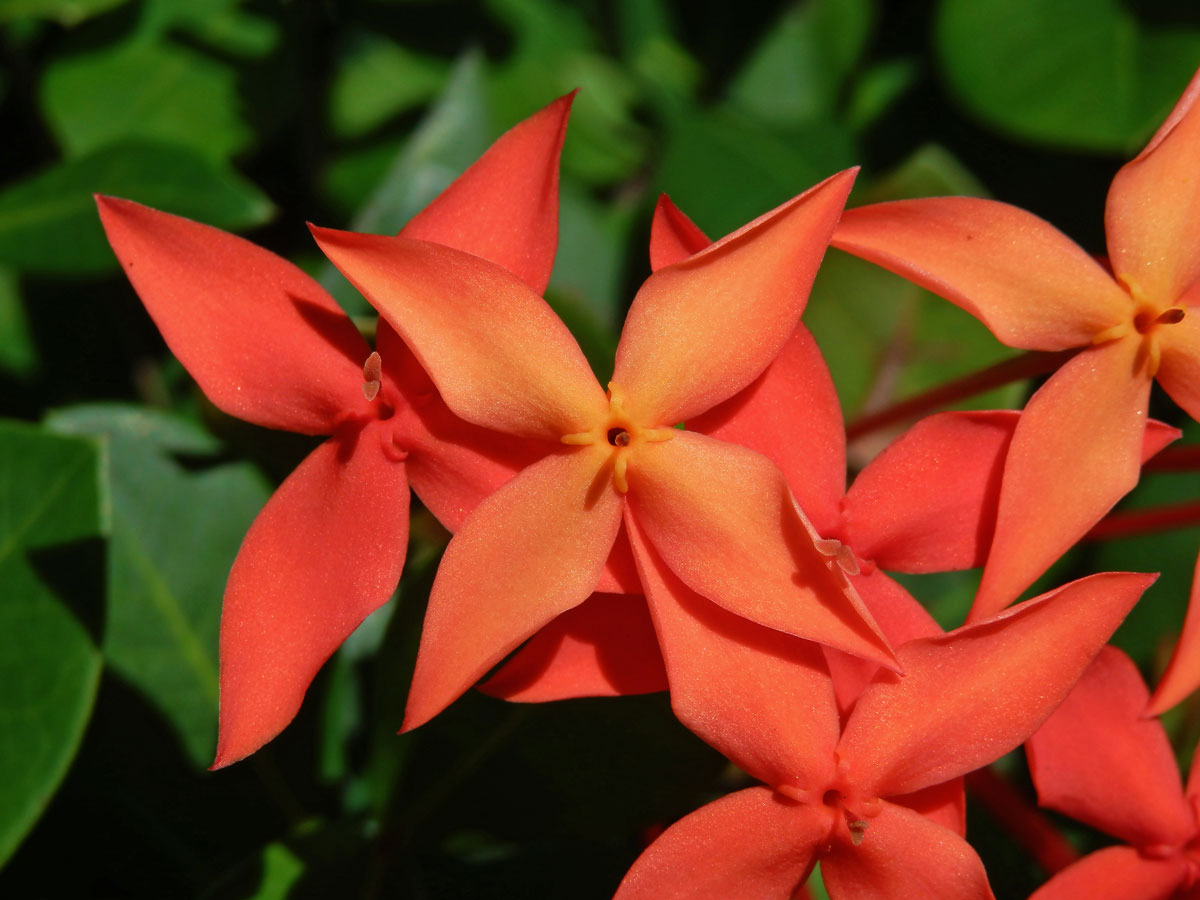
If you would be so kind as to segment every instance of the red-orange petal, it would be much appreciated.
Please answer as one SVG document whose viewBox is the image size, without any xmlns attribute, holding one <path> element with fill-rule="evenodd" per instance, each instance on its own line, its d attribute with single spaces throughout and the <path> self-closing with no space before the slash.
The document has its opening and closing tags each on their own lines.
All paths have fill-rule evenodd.
<svg viewBox="0 0 1200 900">
<path fill-rule="evenodd" d="M 1161 350 L 1161 361 L 1157 376 L 1159 382 L 1175 402 L 1195 420 L 1200 421 L 1200 305 L 1189 306 L 1184 319 L 1176 324 L 1159 327 L 1158 334 Z"/>
<path fill-rule="evenodd" d="M 405 731 L 423 724 L 452 702 L 529 636 L 564 612 L 582 603 L 592 592 L 620 527 L 623 499 L 613 488 L 604 451 L 591 446 L 553 454 L 530 466 L 478 506 L 449 544 L 432 587 L 403 726 Z"/>
<path fill-rule="evenodd" d="M 563 323 L 529 287 L 505 269 L 484 259 L 441 245 L 402 238 L 344 232 L 311 227 L 320 248 L 403 337 L 454 413 L 475 424 L 521 436 L 558 441 L 563 435 L 587 430 L 608 412 L 608 403 L 581 350 Z"/>
<path fill-rule="evenodd" d="M 650 262 L 652 271 L 680 262 L 709 246 L 711 241 L 664 193 L 659 196 L 652 219 L 650 239 Z"/>
<path fill-rule="evenodd" d="M 442 244 L 488 259 L 512 272 L 539 295 L 544 292 L 553 268 L 558 232 L 559 159 L 575 91 L 556 100 L 507 131 L 488 150 L 400 232 L 403 237 Z"/>
<path fill-rule="evenodd" d="M 750 774 L 772 786 L 793 785 L 803 790 L 822 791 L 832 774 L 840 725 L 831 682 L 819 645 L 746 621 L 693 592 L 672 573 L 636 526 L 635 517 L 626 512 L 627 526 L 660 642 L 670 685 L 672 706 L 678 720 Z"/>
<path fill-rule="evenodd" d="M 392 461 L 382 452 L 381 441 L 391 439 L 386 427 L 369 426 L 356 435 L 341 435 L 322 444 L 282 483 L 250 528 L 236 559 L 227 585 L 221 619 L 219 736 L 214 769 L 244 758 L 277 735 L 295 717 L 307 688 L 323 663 L 366 616 L 389 599 L 399 580 L 407 546 L 409 494 L 403 463 Z"/>
<path fill-rule="evenodd" d="M 1137 847 L 1184 844 L 1195 832 L 1195 823 L 1184 797 L 1177 762 L 1161 722 L 1144 717 L 1149 693 L 1134 663 L 1115 647 L 1104 647 L 1065 700 L 1026 744 L 1031 774 L 1042 806 L 1050 807 Z"/>
<path fill-rule="evenodd" d="M 832 231 L 853 181 L 854 169 L 836 175 L 689 258 L 654 272 L 639 290 L 628 315 L 617 351 L 613 382 L 624 390 L 628 414 L 646 425 L 668 425 L 685 420 L 716 405 L 750 384 L 774 359 L 795 330 Z"/>
<path fill-rule="evenodd" d="M 986 617 L 1007 606 L 1097 522 L 1138 482 L 1146 424 L 1150 381 L 1139 365 L 1140 341 L 1122 339 L 1085 350 L 1065 364 L 1030 398 L 1015 431 L 1005 464 L 993 541 L 969 621 Z"/>
<path fill-rule="evenodd" d="M 751 385 L 712 409 L 687 421 L 689 430 L 745 446 L 762 453 L 782 470 L 798 502 L 820 535 L 831 535 L 841 519 L 840 505 L 845 488 L 845 435 L 839 401 L 828 368 L 810 331 L 801 323 L 773 362 Z"/>
<path fill-rule="evenodd" d="M 1005 344 L 1025 349 L 1058 350 L 1089 344 L 1095 335 L 1132 315 L 1131 299 L 1090 255 L 1049 223 L 1012 205 L 963 196 L 896 201 L 847 210 L 830 244 L 880 265 L 942 296 L 976 316 Z"/>
<path fill-rule="evenodd" d="M 959 776 L 989 763 L 1023 742 L 1056 708 L 1154 577 L 1140 574 L 1108 573 L 1085 578 L 1019 605 L 991 619 L 940 636 L 916 640 L 900 647 L 896 654 L 905 675 L 881 672 L 861 695 L 843 733 L 838 752 L 860 789 L 883 795 L 904 794 Z"/>
<path fill-rule="evenodd" d="M 960 837 L 966 837 L 966 806 L 965 783 L 963 778 L 957 778 L 905 795 L 895 795 L 889 798 L 890 802 L 909 808 L 936 823 L 948 829 Z"/>
<path fill-rule="evenodd" d="M 211 401 L 227 413 L 260 425 L 310 434 L 330 434 L 343 412 L 366 409 L 361 392 L 361 368 L 371 350 L 333 299 L 312 279 L 289 262 L 233 234 L 118 198 L 97 196 L 100 217 L 117 258 L 169 346 Z"/>
<path fill-rule="evenodd" d="M 516 702 L 540 702 L 579 697 L 633 695 L 668 690 L 668 682 L 657 638 L 643 595 L 595 593 L 579 606 L 564 612 L 534 635 L 506 664 L 478 688 L 488 695 Z"/>
<path fill-rule="evenodd" d="M 1174 649 L 1171 659 L 1147 706 L 1146 714 L 1152 716 L 1160 715 L 1182 701 L 1200 686 L 1200 557 L 1195 567 L 1188 607 L 1182 631 Z"/>
<path fill-rule="evenodd" d="M 681 430 L 669 441 L 641 446 L 628 469 L 630 509 L 645 535 L 673 572 L 691 589 L 743 618 L 888 665 L 894 665 L 890 649 L 835 561 L 815 550 L 815 535 L 798 510 L 782 474 L 769 460 L 752 450 Z"/>
<path fill-rule="evenodd" d="M 1185 883 L 1188 864 L 1181 854 L 1159 859 L 1144 856 L 1132 847 L 1117 846 L 1103 849 L 1087 856 L 1057 874 L 1031 895 L 1030 900 L 1136 900 L 1171 900 Z"/>
<path fill-rule="evenodd" d="M 867 821 L 866 831 L 859 846 L 836 843 L 832 852 L 821 858 L 821 873 L 830 897 L 840 900 L 991 900 L 992 894 L 982 862 L 970 845 L 952 831 L 908 808 L 883 801 L 881 813 Z"/>
<path fill-rule="evenodd" d="M 788 898 L 811 871 L 816 846 L 829 830 L 829 816 L 823 808 L 788 800 L 766 788 L 754 787 L 725 796 L 682 819 L 666 830 L 636 861 L 620 885 L 614 900 L 711 900 Z"/>
<path fill-rule="evenodd" d="M 1196 102 L 1200 94 L 1200 74 L 1198 70 L 1170 115 L 1142 152 L 1119 170 L 1112 183 L 1106 203 L 1105 220 L 1110 261 L 1115 274 L 1137 298 L 1168 306 L 1177 302 L 1200 278 L 1200 182 L 1195 175 L 1200 168 L 1200 108 Z"/>
</svg>

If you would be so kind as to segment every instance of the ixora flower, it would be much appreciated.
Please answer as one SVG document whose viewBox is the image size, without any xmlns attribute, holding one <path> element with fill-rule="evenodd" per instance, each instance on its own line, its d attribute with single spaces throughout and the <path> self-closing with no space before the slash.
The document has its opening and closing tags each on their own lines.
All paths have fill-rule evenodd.
<svg viewBox="0 0 1200 900">
<path fill-rule="evenodd" d="M 422 241 L 312 229 L 320 246 L 409 344 L 454 413 L 477 425 L 544 443 L 548 453 L 480 505 L 450 542 L 432 590 L 403 727 L 414 728 L 439 712 L 531 634 L 590 596 L 621 531 L 639 528 L 680 579 L 733 614 L 891 665 L 891 652 L 839 568 L 815 547 L 815 537 L 776 466 L 751 450 L 673 427 L 708 410 L 754 382 L 791 336 L 855 173 L 849 170 L 831 178 L 679 264 L 657 270 L 639 290 L 626 321 L 607 395 L 598 384 L 574 339 L 541 298 L 500 267 L 461 252 Z M 634 545 L 639 572 L 647 564 Z"/>
<path fill-rule="evenodd" d="M 1046 222 L 1013 206 L 977 198 L 936 198 L 891 202 L 848 211 L 831 243 L 907 277 L 973 313 L 1009 346 L 1035 350 L 1081 349 L 1031 397 L 1007 457 L 994 540 L 972 616 L 986 616 L 1012 601 L 1136 484 L 1151 381 L 1154 377 L 1193 418 L 1200 418 L 1200 316 L 1193 311 L 1200 299 L 1200 130 L 1200 72 L 1143 151 L 1116 174 L 1108 195 L 1105 218 L 1111 272 Z"/>
<path fill-rule="evenodd" d="M 1122 573 L 1090 576 L 954 632 L 909 641 L 896 651 L 904 673 L 878 672 L 841 726 L 829 673 L 817 646 L 738 620 L 683 585 L 650 549 L 645 585 L 657 597 L 659 614 L 672 620 L 664 656 L 706 653 L 726 660 L 725 681 L 708 683 L 709 702 L 681 715 L 683 722 L 762 784 L 733 793 L 683 818 L 666 830 L 636 861 L 616 893 L 617 900 L 672 898 L 676 900 L 786 900 L 820 860 L 825 885 L 832 900 L 982 900 L 992 897 L 980 859 L 960 835 L 961 816 L 945 784 L 994 760 L 1023 742 L 1063 699 L 1154 576 Z"/>
<path fill-rule="evenodd" d="M 1031 772 L 1041 803 L 1117 838 L 1124 843 L 1094 852 L 1052 877 L 1030 900 L 1162 900 L 1194 897 L 1200 877 L 1200 754 L 1195 755 L 1186 788 L 1181 783 L 1175 757 L 1160 721 L 1145 716 L 1148 692 L 1134 663 L 1120 651 L 1110 647 L 1101 652 L 1066 700 L 1026 744 Z"/>
<path fill-rule="evenodd" d="M 455 529 L 480 500 L 543 452 L 530 442 L 471 426 L 451 414 L 403 342 L 381 321 L 373 352 L 332 298 L 296 266 L 236 236 L 122 199 L 97 197 L 100 215 L 116 256 L 171 349 L 213 403 L 229 414 L 266 427 L 330 436 L 285 480 L 253 523 L 235 560 L 225 592 L 221 623 L 219 736 L 214 769 L 239 760 L 272 739 L 292 720 L 318 668 L 360 622 L 392 595 L 404 564 L 409 525 L 409 485 L 447 526 Z M 513 128 L 404 229 L 404 234 L 478 253 L 540 293 L 549 278 L 557 240 L 558 159 L 572 97 L 567 95 Z"/>
</svg>

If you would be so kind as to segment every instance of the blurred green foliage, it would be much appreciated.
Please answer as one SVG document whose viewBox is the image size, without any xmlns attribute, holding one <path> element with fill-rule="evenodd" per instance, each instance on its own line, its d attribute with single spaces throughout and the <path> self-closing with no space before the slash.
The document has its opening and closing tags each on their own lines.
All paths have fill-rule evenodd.
<svg viewBox="0 0 1200 900">
<path fill-rule="evenodd" d="M 244 897 L 608 897 L 652 832 L 745 779 L 671 719 L 664 696 L 512 707 L 471 693 L 427 727 L 396 736 L 426 597 L 445 534 L 418 508 L 400 598 L 368 620 L 319 676 L 297 721 L 270 747 L 225 772 L 207 773 L 215 732 L 217 627 L 224 579 L 249 520 L 310 445 L 234 422 L 207 404 L 165 348 L 106 247 L 91 194 L 117 194 L 243 234 L 309 269 L 370 330 L 369 308 L 312 246 L 304 222 L 394 233 L 512 124 L 562 93 L 580 87 L 564 152 L 559 256 L 547 296 L 604 378 L 628 302 L 648 272 L 649 215 L 661 190 L 715 238 L 843 167 L 863 165 L 853 203 L 945 193 L 997 196 L 1043 215 L 1098 254 L 1107 181 L 1164 116 L 1200 59 L 1200 9 L 1164 0 L 1136 13 L 1112 0 L 884 3 L 879 0 L 798 0 L 757 7 L 644 0 L 284 3 L 269 0 L 0 0 L 0 398 L 0 764 L 0 896 Z M 964 312 L 872 266 L 831 251 L 805 314 L 830 364 L 848 419 L 987 365 L 1010 353 Z M 1164 571 L 1118 639 L 1154 677 L 1179 627 L 1200 531 L 1083 546 L 1047 577 L 1047 583 L 1105 567 Z M 948 628 L 965 615 L 977 573 L 906 580 Z M 1144 506 L 1198 493 L 1197 475 L 1161 472 L 1149 477 L 1127 503 Z M 1039 875 L 1028 864 L 991 867 L 997 897 L 1025 897 Z M 1031 386 L 1021 383 L 973 400 L 975 406 L 1019 406 Z M 1011 861 L 1002 833 L 983 816 L 981 851 Z M 1200 706 L 1171 719 L 1176 734 L 1195 734 Z M 1158 397 L 1156 412 L 1179 421 L 1178 411 Z M 879 446 L 852 447 L 858 465 Z"/>
</svg>

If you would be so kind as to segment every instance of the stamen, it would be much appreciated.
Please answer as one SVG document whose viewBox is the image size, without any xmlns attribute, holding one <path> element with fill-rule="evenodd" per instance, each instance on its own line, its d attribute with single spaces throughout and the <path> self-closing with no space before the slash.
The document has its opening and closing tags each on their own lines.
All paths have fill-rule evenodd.
<svg viewBox="0 0 1200 900">
<path fill-rule="evenodd" d="M 615 486 L 619 493 L 625 494 L 628 490 L 628 485 L 626 476 L 628 459 L 625 454 L 617 453 L 614 462 L 613 477 Z"/>
<path fill-rule="evenodd" d="M 862 819 L 851 819 L 848 810 L 846 813 L 847 826 L 850 834 L 852 844 L 857 847 L 863 842 L 868 826 L 867 821 Z"/>
<path fill-rule="evenodd" d="M 1135 330 L 1133 324 L 1127 321 L 1106 329 L 1095 336 L 1092 341 L 1093 345 L 1097 345 L 1129 335 Z"/>
<path fill-rule="evenodd" d="M 1161 364 L 1161 350 L 1159 342 L 1155 336 L 1150 336 L 1146 338 L 1147 364 L 1147 374 L 1152 378 L 1156 376 Z"/>
<path fill-rule="evenodd" d="M 563 444 L 572 445 L 589 445 L 595 442 L 595 434 L 592 432 L 582 432 L 563 435 L 560 439 Z"/>
<path fill-rule="evenodd" d="M 607 440 L 610 445 L 616 447 L 625 447 L 629 446 L 631 439 L 629 432 L 622 428 L 616 427 L 609 429 L 607 433 Z"/>
<path fill-rule="evenodd" d="M 858 560 L 850 547 L 837 540 L 831 539 L 821 539 L 814 542 L 815 548 L 824 555 L 835 559 L 838 565 L 846 575 L 858 575 L 861 571 Z"/>
<path fill-rule="evenodd" d="M 643 440 L 653 443 L 665 442 L 674 438 L 676 429 L 672 428 L 657 428 L 655 429 L 646 429 L 641 432 Z"/>
<path fill-rule="evenodd" d="M 363 373 L 364 381 L 362 388 L 365 399 L 369 402 L 374 400 L 378 394 L 381 386 L 381 358 L 378 352 L 373 351 L 368 357 L 363 366 Z"/>
<path fill-rule="evenodd" d="M 1185 309 L 1181 307 L 1171 307 L 1160 314 L 1155 321 L 1158 324 L 1176 324 L 1182 321 L 1185 316 Z"/>
</svg>

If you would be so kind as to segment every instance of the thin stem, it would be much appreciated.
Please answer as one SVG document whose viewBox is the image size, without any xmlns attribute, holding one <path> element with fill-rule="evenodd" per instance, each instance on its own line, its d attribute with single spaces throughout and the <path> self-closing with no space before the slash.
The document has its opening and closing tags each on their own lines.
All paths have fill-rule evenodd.
<svg viewBox="0 0 1200 900">
<path fill-rule="evenodd" d="M 979 800 L 997 822 L 1008 831 L 1012 838 L 1034 858 L 1036 862 L 1050 874 L 1057 873 L 1078 859 L 1078 852 L 1051 823 L 1048 818 L 1006 779 L 989 766 L 965 775 L 966 784 L 973 797 Z"/>
<path fill-rule="evenodd" d="M 1103 540 L 1157 532 L 1200 523 L 1200 501 L 1188 501 L 1180 503 L 1113 513 L 1103 519 L 1086 534 L 1085 540 Z"/>
<path fill-rule="evenodd" d="M 867 414 L 848 424 L 846 431 L 848 441 L 852 441 L 878 429 L 898 423 L 914 420 L 922 415 L 1003 385 L 1053 371 L 1075 354 L 1075 350 L 1053 352 L 1029 351 L 874 412 Z"/>
<path fill-rule="evenodd" d="M 1193 444 L 1174 447 L 1167 447 L 1143 464 L 1143 470 L 1176 471 L 1187 471 L 1200 470 L 1200 445 Z"/>
</svg>

